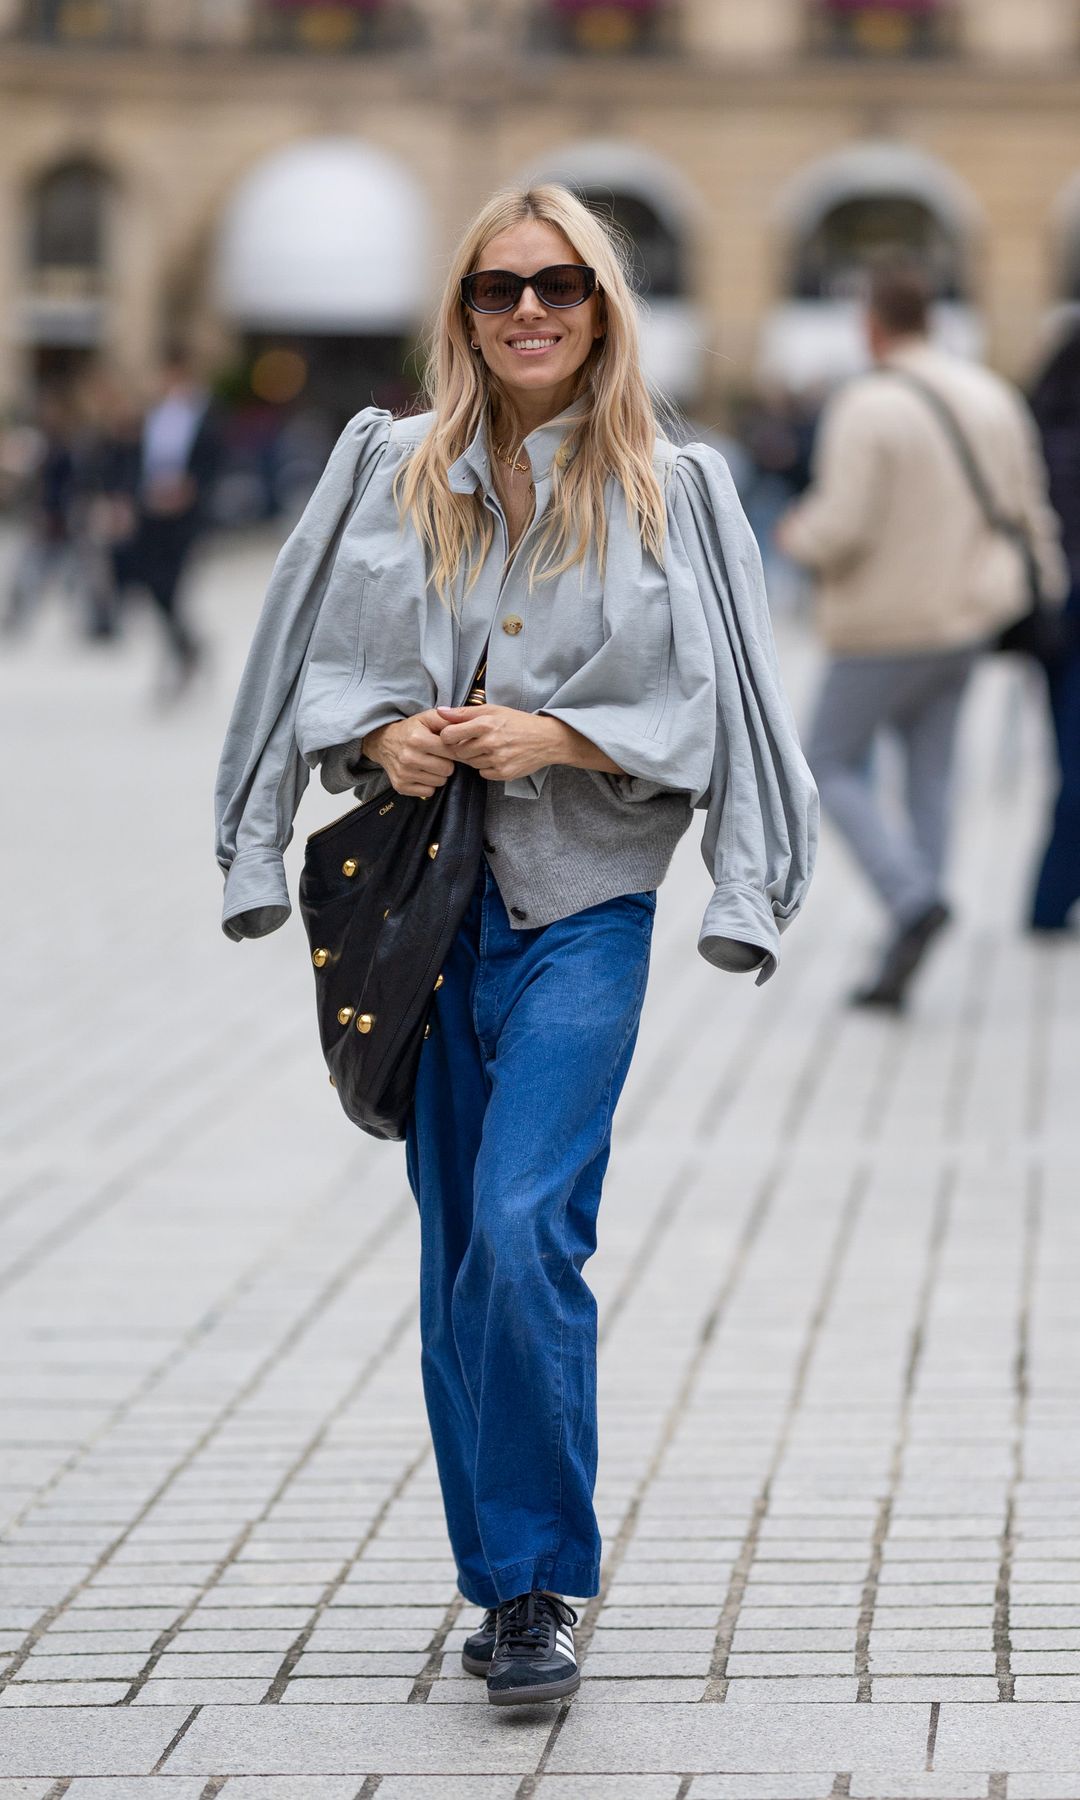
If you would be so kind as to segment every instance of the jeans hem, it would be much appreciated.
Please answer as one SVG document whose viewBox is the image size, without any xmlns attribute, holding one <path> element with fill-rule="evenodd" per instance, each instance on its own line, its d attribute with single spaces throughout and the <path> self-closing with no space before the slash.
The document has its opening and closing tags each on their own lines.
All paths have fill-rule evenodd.
<svg viewBox="0 0 1080 1800">
<path fill-rule="evenodd" d="M 490 1579 L 476 1579 L 458 1570 L 458 1587 L 465 1599 L 478 1606 L 490 1609 L 523 1593 L 543 1589 L 580 1598 L 590 1598 L 599 1592 L 599 1564 L 571 1564 L 544 1556 L 506 1564 L 491 1570 Z"/>
</svg>

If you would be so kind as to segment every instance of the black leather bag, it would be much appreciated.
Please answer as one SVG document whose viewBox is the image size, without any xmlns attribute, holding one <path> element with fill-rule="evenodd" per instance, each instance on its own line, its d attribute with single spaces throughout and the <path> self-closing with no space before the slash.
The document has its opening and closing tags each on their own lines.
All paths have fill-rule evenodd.
<svg viewBox="0 0 1080 1800">
<path fill-rule="evenodd" d="M 908 370 L 891 367 L 886 371 L 921 396 L 940 422 L 953 447 L 969 485 L 989 528 L 1014 543 L 1022 563 L 1027 591 L 1027 610 L 1013 623 L 1000 632 L 990 647 L 996 651 L 1022 653 L 1041 663 L 1049 672 L 1058 666 L 1070 650 L 1073 626 L 1062 608 L 1048 602 L 1043 591 L 1037 557 L 1028 532 L 1020 521 L 1008 518 L 1000 510 L 965 433 L 949 405 L 932 385 Z"/>
<path fill-rule="evenodd" d="M 320 1036 L 331 1080 L 349 1120 L 379 1139 L 403 1139 L 433 997 L 444 960 L 471 898 L 481 861 L 485 783 L 470 766 L 458 763 L 446 784 L 427 800 L 386 791 L 309 836 L 298 898 L 314 964 Z"/>
</svg>

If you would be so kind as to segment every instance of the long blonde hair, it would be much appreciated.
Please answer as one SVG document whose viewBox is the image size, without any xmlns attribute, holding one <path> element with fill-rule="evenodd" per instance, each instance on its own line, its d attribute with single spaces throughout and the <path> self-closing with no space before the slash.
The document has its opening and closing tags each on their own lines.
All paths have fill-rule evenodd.
<svg viewBox="0 0 1080 1800">
<path fill-rule="evenodd" d="M 581 259 L 597 271 L 605 335 L 596 341 L 580 370 L 574 399 L 587 401 L 572 441 L 576 453 L 565 467 L 555 467 L 549 517 L 530 560 L 528 578 L 553 577 L 583 561 L 592 543 L 602 570 L 608 541 L 603 486 L 614 475 L 646 548 L 662 559 L 666 505 L 653 466 L 656 417 L 640 364 L 636 310 L 628 273 L 629 253 L 613 231 L 564 186 L 554 183 L 497 192 L 472 221 L 456 252 L 430 336 L 423 388 L 435 417 L 426 438 L 400 469 L 394 488 L 403 517 L 410 517 L 425 543 L 434 588 L 448 603 L 463 565 L 469 591 L 491 546 L 494 521 L 478 495 L 452 492 L 447 471 L 490 417 L 494 397 L 514 417 L 513 401 L 470 345 L 467 316 L 460 295 L 460 279 L 475 269 L 486 244 L 498 234 L 528 219 L 559 229 Z"/>
</svg>

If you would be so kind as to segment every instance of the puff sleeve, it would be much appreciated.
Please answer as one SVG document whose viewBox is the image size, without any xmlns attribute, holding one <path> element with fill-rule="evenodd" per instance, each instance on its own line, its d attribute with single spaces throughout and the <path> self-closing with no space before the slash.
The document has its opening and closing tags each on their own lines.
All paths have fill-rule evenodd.
<svg viewBox="0 0 1080 1800">
<path fill-rule="evenodd" d="M 390 440 L 391 414 L 371 407 L 357 415 L 342 433 L 305 511 L 277 558 L 245 667 L 224 742 L 215 791 L 216 856 L 225 877 L 223 929 L 232 940 L 262 936 L 284 924 L 291 910 L 282 860 L 310 771 L 295 741 L 298 698 L 313 632 L 343 532 Z"/>
<path fill-rule="evenodd" d="M 701 852 L 715 884 L 699 935 L 699 952 L 718 968 L 746 969 L 746 944 L 761 952 L 755 963 L 759 985 L 770 977 L 778 964 L 780 934 L 799 912 L 811 877 L 817 845 L 818 809 L 816 789 L 800 747 L 791 711 L 781 684 L 758 550 L 722 456 L 700 443 L 679 451 L 669 485 L 667 570 L 673 615 L 695 606 L 704 617 L 711 645 L 716 697 L 716 725 L 709 785 L 696 803 L 706 810 Z"/>
</svg>

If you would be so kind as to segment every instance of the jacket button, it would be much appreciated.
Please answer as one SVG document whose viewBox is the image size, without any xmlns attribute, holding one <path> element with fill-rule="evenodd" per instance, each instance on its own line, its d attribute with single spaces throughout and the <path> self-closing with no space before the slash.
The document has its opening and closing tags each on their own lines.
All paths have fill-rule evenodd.
<svg viewBox="0 0 1080 1800">
<path fill-rule="evenodd" d="M 520 921 L 526 920 L 528 916 L 526 911 L 518 907 L 512 907 L 510 909 L 512 916 Z"/>
<path fill-rule="evenodd" d="M 502 620 L 502 629 L 504 633 L 510 636 L 515 636 L 519 634 L 523 628 L 523 622 L 521 618 L 515 615 L 511 615 Z"/>
</svg>

